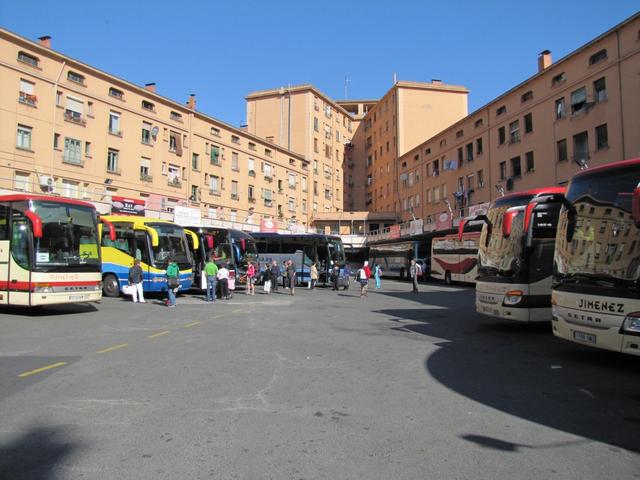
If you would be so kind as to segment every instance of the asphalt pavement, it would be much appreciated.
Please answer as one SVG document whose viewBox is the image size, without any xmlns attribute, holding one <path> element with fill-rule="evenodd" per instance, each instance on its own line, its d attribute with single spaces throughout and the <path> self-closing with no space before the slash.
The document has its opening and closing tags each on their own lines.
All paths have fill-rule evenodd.
<svg viewBox="0 0 640 480">
<path fill-rule="evenodd" d="M 197 295 L 180 295 L 177 308 L 166 308 L 159 297 L 137 305 L 123 299 L 104 299 L 100 304 L 59 307 L 32 311 L 0 309 L 0 479 L 416 479 L 640 479 L 640 359 L 584 347 L 553 338 L 549 324 L 525 325 L 476 315 L 472 287 L 422 284 L 420 293 L 411 293 L 411 284 L 384 280 L 382 288 L 361 299 L 354 284 L 349 291 L 296 289 L 295 296 L 282 289 L 271 295 L 235 295 L 233 299 L 209 304 Z"/>
</svg>

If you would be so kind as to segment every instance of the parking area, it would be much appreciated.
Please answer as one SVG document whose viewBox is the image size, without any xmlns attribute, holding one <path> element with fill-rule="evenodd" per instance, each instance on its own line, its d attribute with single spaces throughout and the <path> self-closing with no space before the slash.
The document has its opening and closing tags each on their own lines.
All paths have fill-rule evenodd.
<svg viewBox="0 0 640 480">
<path fill-rule="evenodd" d="M 282 289 L 273 295 L 236 295 L 230 300 L 207 304 L 201 295 L 180 295 L 177 308 L 166 308 L 159 297 L 144 304 L 109 298 L 96 305 L 80 305 L 32 311 L 2 310 L 0 332 L 0 478 L 76 479 L 275 478 L 310 479 L 340 478 L 397 479 L 434 478 L 639 478 L 640 360 L 554 339 L 548 324 L 524 325 L 491 319 L 475 314 L 473 288 L 428 283 L 415 295 L 409 283 L 383 280 L 383 288 L 362 299 L 354 284 L 346 291 L 296 289 L 295 296 Z"/>
</svg>

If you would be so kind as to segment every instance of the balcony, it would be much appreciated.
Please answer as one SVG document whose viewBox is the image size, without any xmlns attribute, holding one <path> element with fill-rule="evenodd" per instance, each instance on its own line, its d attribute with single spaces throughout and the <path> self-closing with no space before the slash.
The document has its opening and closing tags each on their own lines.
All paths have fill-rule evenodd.
<svg viewBox="0 0 640 480">
<path fill-rule="evenodd" d="M 84 126 L 86 125 L 86 121 L 84 119 L 82 114 L 81 113 L 70 110 L 65 110 L 64 115 L 64 120 L 73 123 L 78 124 Z"/>
<path fill-rule="evenodd" d="M 233 200 L 237 200 L 235 201 L 239 200 L 239 194 L 235 193 L 231 193 L 231 199 Z"/>
<path fill-rule="evenodd" d="M 108 165 L 107 169 L 107 173 L 109 174 L 116 175 L 121 175 L 121 170 L 118 168 L 114 166 L 109 167 Z"/>
<path fill-rule="evenodd" d="M 272 174 L 268 173 L 264 173 L 264 179 L 269 182 L 271 182 L 273 181 L 273 177 Z"/>
<path fill-rule="evenodd" d="M 175 177 L 173 178 L 169 178 L 167 184 L 168 182 L 168 186 L 179 188 L 183 187 L 182 186 L 182 183 L 180 179 Z"/>
<path fill-rule="evenodd" d="M 248 202 L 251 203 L 256 203 L 256 198 L 252 196 L 251 196 L 249 197 L 248 198 Z"/>
<path fill-rule="evenodd" d="M 64 164 L 66 164 L 78 166 L 84 166 L 84 162 L 82 158 L 76 156 L 72 156 L 65 154 L 62 160 Z"/>
<path fill-rule="evenodd" d="M 37 105 L 37 97 L 36 95 L 28 94 L 24 92 L 20 91 L 22 92 L 19 92 L 19 102 L 29 106 L 36 107 Z"/>
<path fill-rule="evenodd" d="M 153 176 L 148 174 L 141 173 L 140 176 L 140 180 L 144 182 L 152 182 L 153 180 Z"/>
<path fill-rule="evenodd" d="M 219 197 L 221 194 L 219 190 L 215 189 L 210 189 L 209 191 L 210 195 Z"/>
</svg>

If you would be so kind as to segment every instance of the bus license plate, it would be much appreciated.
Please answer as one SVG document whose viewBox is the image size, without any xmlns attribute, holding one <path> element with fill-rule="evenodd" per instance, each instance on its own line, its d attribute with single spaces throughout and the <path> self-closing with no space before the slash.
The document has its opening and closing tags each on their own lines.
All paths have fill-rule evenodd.
<svg viewBox="0 0 640 480">
<path fill-rule="evenodd" d="M 85 295 L 79 294 L 81 295 L 69 295 L 69 301 L 81 301 L 85 300 Z"/>
<path fill-rule="evenodd" d="M 575 340 L 586 343 L 596 344 L 596 336 L 594 335 L 578 331 L 573 331 L 573 336 Z"/>
<path fill-rule="evenodd" d="M 480 308 L 481 312 L 487 314 L 497 316 L 499 316 L 499 312 L 497 309 L 483 305 L 481 305 Z"/>
</svg>

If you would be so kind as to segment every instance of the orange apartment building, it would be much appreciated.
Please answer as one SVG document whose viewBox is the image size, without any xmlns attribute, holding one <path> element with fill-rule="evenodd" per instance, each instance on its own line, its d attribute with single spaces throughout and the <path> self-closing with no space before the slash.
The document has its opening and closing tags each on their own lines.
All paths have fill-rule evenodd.
<svg viewBox="0 0 640 480">
<path fill-rule="evenodd" d="M 452 211 L 454 218 L 466 215 L 502 194 L 537 187 L 564 184 L 581 168 L 640 156 L 640 27 L 640 14 L 634 16 L 558 61 L 554 63 L 548 50 L 538 56 L 538 73 L 479 109 L 401 155 L 398 160 L 398 195 L 401 199 L 402 220 L 424 219 L 425 230 L 434 229 L 437 218 Z M 384 203 L 384 192 L 378 190 L 372 194 Z"/>
<path fill-rule="evenodd" d="M 144 202 L 147 214 L 172 219 L 176 208 L 190 208 L 190 214 L 200 215 L 204 224 L 238 225 L 250 229 L 264 218 L 280 220 L 280 228 L 309 226 L 312 213 L 309 193 L 313 187 L 310 163 L 301 155 L 197 111 L 193 94 L 185 105 L 159 95 L 153 83 L 142 88 L 50 49 L 50 38 L 44 36 L 38 44 L 0 28 L 0 126 L 0 192 L 23 191 L 59 195 L 93 201 L 101 212 L 109 212 L 114 198 L 123 197 Z M 341 178 L 338 164 L 331 164 L 331 179 Z"/>
</svg>

